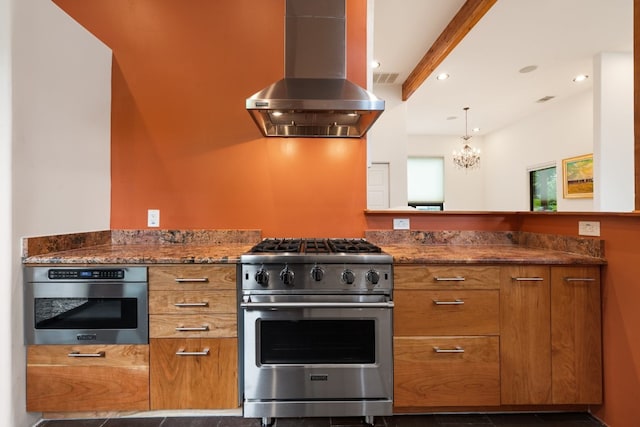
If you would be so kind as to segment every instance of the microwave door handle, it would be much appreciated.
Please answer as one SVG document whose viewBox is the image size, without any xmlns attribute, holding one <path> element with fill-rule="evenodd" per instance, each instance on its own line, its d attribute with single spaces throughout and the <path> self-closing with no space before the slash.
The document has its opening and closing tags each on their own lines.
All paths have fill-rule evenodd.
<svg viewBox="0 0 640 427">
<path fill-rule="evenodd" d="M 77 351 L 72 351 L 74 352 L 71 352 L 66 356 L 71 357 L 105 357 L 105 353 L 104 351 L 100 351 L 93 353 L 81 353 Z"/>
</svg>

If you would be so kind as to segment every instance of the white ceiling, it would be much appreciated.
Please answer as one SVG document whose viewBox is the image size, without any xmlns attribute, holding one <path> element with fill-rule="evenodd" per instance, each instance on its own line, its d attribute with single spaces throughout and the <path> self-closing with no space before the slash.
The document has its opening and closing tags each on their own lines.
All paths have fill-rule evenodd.
<svg viewBox="0 0 640 427">
<path fill-rule="evenodd" d="M 633 52 L 633 0 L 498 0 L 495 4 L 438 68 L 407 101 L 407 134 L 462 135 L 465 130 L 463 107 L 469 106 L 469 132 L 474 127 L 481 127 L 480 135 L 494 131 L 591 87 L 593 80 L 592 64 L 594 56 L 601 52 Z M 400 73 L 395 83 L 400 86 L 462 5 L 465 0 L 374 0 L 374 23 L 373 56 L 382 66 L 373 73 Z M 581 72 L 591 77 L 581 84 L 573 83 L 572 78 Z M 538 70 L 528 73 L 519 73 L 520 68 L 536 64 Z M 449 80 L 437 81 L 434 76 L 441 71 L 450 74 Z M 555 96 L 551 101 L 540 103 L 535 101 L 546 96 Z"/>
</svg>

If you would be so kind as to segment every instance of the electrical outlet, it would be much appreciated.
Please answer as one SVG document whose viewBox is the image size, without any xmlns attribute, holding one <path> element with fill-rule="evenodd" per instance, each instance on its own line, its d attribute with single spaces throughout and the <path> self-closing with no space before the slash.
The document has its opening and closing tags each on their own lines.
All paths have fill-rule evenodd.
<svg viewBox="0 0 640 427">
<path fill-rule="evenodd" d="M 578 234 L 584 236 L 600 236 L 600 221 L 579 221 L 578 225 L 579 227 Z"/>
<path fill-rule="evenodd" d="M 160 210 L 156 209 L 149 209 L 148 212 L 147 223 L 148 227 L 159 227 L 160 225 Z"/>
<path fill-rule="evenodd" d="M 406 218 L 394 218 L 393 221 L 393 229 L 396 230 L 406 230 L 410 229 L 410 219 Z"/>
</svg>

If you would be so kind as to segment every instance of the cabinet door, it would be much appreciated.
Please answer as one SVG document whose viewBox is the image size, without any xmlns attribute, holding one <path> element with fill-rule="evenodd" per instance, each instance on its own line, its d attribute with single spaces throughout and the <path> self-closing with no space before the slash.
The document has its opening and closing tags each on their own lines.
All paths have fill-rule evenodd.
<svg viewBox="0 0 640 427">
<path fill-rule="evenodd" d="M 236 269 L 234 264 L 224 265 L 192 265 L 152 266 L 148 268 L 149 276 L 149 290 L 177 290 L 181 291 L 188 290 L 198 290 L 202 289 L 219 290 L 223 289 L 236 290 Z"/>
<path fill-rule="evenodd" d="M 547 404 L 552 402 L 551 396 L 550 295 L 550 279 L 549 266 L 510 266 L 502 268 L 501 279 L 500 299 L 501 383 L 501 403 L 505 405 L 514 404 Z"/>
<path fill-rule="evenodd" d="M 499 337 L 396 337 L 394 341 L 394 407 L 399 409 L 408 408 L 461 406 L 495 406 L 500 404 Z"/>
<path fill-rule="evenodd" d="M 394 289 L 446 290 L 461 289 L 499 289 L 500 268 L 496 266 L 427 265 L 394 266 Z"/>
<path fill-rule="evenodd" d="M 27 411 L 32 412 L 124 411 L 149 409 L 149 349 L 147 345 L 38 345 L 27 347 Z"/>
<path fill-rule="evenodd" d="M 394 336 L 454 335 L 499 335 L 499 290 L 445 290 L 439 291 L 399 290 L 394 293 Z"/>
<path fill-rule="evenodd" d="M 201 339 L 196 338 L 182 339 L 161 338 L 150 340 L 151 374 L 151 409 L 225 409 L 238 407 L 237 366 L 237 338 Z"/>
<path fill-rule="evenodd" d="M 600 268 L 591 266 L 573 267 L 551 267 L 551 314 L 552 382 L 553 404 L 598 404 L 602 402 L 601 320 L 600 285 Z"/>
<path fill-rule="evenodd" d="M 188 314 L 184 315 L 174 314 L 149 314 L 149 334 L 151 338 L 214 338 L 237 337 L 237 318 L 236 314 L 230 313 L 206 313 L 202 314 Z"/>
</svg>

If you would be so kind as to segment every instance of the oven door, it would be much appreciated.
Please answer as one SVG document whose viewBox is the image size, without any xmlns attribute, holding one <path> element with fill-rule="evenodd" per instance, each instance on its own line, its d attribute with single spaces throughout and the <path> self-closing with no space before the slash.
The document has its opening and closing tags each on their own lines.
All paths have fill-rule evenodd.
<svg viewBox="0 0 640 427">
<path fill-rule="evenodd" d="M 246 401 L 365 400 L 391 400 L 393 389 L 392 347 L 392 302 L 385 296 L 280 296 L 247 297 L 241 304 L 244 318 L 244 392 Z"/>
</svg>

